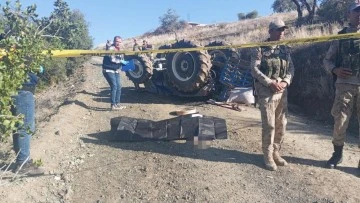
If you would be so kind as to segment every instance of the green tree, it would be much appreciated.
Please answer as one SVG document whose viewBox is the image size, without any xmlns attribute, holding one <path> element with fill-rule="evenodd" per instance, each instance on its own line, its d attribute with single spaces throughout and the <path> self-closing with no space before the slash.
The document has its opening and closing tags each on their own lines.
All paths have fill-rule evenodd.
<svg viewBox="0 0 360 203">
<path fill-rule="evenodd" d="M 185 27 L 186 26 L 186 22 L 182 20 L 179 20 L 180 17 L 177 15 L 176 11 L 172 9 L 168 9 L 166 13 L 162 16 L 159 17 L 160 22 L 160 26 L 153 32 L 156 34 L 170 33 Z"/>
<path fill-rule="evenodd" d="M 312 22 L 314 18 L 317 7 L 318 0 L 291 0 L 296 7 L 296 8 L 298 15 L 298 25 L 300 25 L 304 23 L 305 22 Z M 306 8 L 307 12 L 308 10 L 308 15 L 305 20 L 304 16 L 303 18 L 303 8 Z"/>
<path fill-rule="evenodd" d="M 238 16 L 238 20 L 242 20 L 246 19 L 246 14 L 244 13 L 238 13 L 237 16 Z"/>
<path fill-rule="evenodd" d="M 294 10 L 296 10 L 296 5 L 291 1 L 293 0 L 275 0 L 273 4 L 272 3 L 272 7 L 273 11 L 278 13 L 287 12 Z"/>
<path fill-rule="evenodd" d="M 71 12 L 71 14 L 69 20 L 72 24 L 72 28 L 71 30 L 73 31 L 71 40 L 69 40 L 68 45 L 69 48 L 74 49 L 90 49 L 93 45 L 93 39 L 89 34 L 89 25 L 86 21 L 84 16 L 79 10 L 75 10 Z"/>
<path fill-rule="evenodd" d="M 246 19 L 254 19 L 258 17 L 258 13 L 255 9 L 254 11 L 252 11 L 246 14 Z"/>
<path fill-rule="evenodd" d="M 37 72 L 41 64 L 46 68 L 45 79 L 50 82 L 55 79 L 60 80 L 72 73 L 75 68 L 80 66 L 86 59 L 82 58 L 52 59 L 49 51 L 43 50 L 60 49 L 88 49 L 92 47 L 92 38 L 89 34 L 88 25 L 80 11 L 71 11 L 66 3 L 62 0 L 56 0 L 54 4 L 54 10 L 49 17 L 39 18 L 36 12 L 36 4 L 23 9 L 21 5 L 20 0 L 16 0 L 14 5 L 8 0 L 4 5 L 0 5 L 1 12 L 0 15 L 0 33 L 3 32 L 5 39 L 0 41 L 0 134 L 0 138 L 6 137 L 16 130 L 16 126 L 22 123 L 21 117 L 16 117 L 12 116 L 10 109 L 12 105 L 12 96 L 16 95 L 24 81 L 26 81 L 28 72 Z"/>
<path fill-rule="evenodd" d="M 318 10 L 317 14 L 321 17 L 326 21 L 331 22 L 338 22 L 342 23 L 346 21 L 346 13 L 349 6 L 352 1 L 353 3 L 353 0 L 345 0 L 341 1 L 335 0 L 323 0 L 320 5 Z"/>
<path fill-rule="evenodd" d="M 91 49 L 93 40 L 89 33 L 88 24 L 85 20 L 84 16 L 79 10 L 72 11 L 66 2 L 62 0 L 56 0 L 54 3 L 54 10 L 49 17 L 42 19 L 43 23 L 51 23 L 45 29 L 45 31 L 49 37 L 46 38 L 48 45 L 60 49 Z M 46 61 L 47 62 L 43 65 L 48 68 L 42 79 L 46 83 L 56 83 L 60 82 L 65 79 L 73 73 L 75 69 L 81 65 L 86 59 L 85 56 L 81 58 L 51 59 Z"/>
<path fill-rule="evenodd" d="M 237 14 L 238 20 L 253 19 L 258 17 L 258 11 L 254 10 L 255 11 L 252 11 L 246 14 L 244 13 L 239 13 Z"/>
<path fill-rule="evenodd" d="M 21 117 L 16 117 L 11 114 L 12 96 L 16 95 L 18 90 L 27 79 L 27 72 L 36 72 L 39 70 L 40 64 L 42 64 L 46 57 L 42 52 L 46 49 L 42 35 L 43 33 L 43 25 L 37 20 L 36 5 L 29 6 L 23 11 L 19 0 L 17 0 L 13 7 L 10 1 L 7 1 L 4 6 L 0 5 L 2 10 L 2 22 L 0 30 L 3 30 L 5 39 L 0 40 L 0 46 L 2 50 L 0 65 L 0 138 L 2 139 L 12 134 L 18 124 L 22 123 Z"/>
</svg>

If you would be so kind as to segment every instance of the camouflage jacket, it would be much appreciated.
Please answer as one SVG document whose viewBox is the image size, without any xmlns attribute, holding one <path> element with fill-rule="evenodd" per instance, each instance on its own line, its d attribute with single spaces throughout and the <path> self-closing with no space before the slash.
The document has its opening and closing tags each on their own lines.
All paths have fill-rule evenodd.
<svg viewBox="0 0 360 203">
<path fill-rule="evenodd" d="M 279 82 L 283 81 L 290 85 L 291 82 L 294 75 L 294 66 L 290 54 L 290 48 L 283 46 L 272 46 L 270 47 L 259 47 L 254 49 L 251 58 L 251 73 L 254 79 L 258 82 L 262 84 L 263 86 L 268 87 L 273 80 L 277 80 Z M 280 51 L 282 55 L 283 62 L 285 61 L 286 65 L 283 69 L 277 71 L 285 71 L 282 73 L 273 73 L 275 72 L 270 73 L 266 70 L 264 70 L 264 63 L 267 59 L 266 58 L 272 59 L 268 52 L 272 52 Z M 277 55 L 273 57 L 278 57 Z"/>
<path fill-rule="evenodd" d="M 142 47 L 138 44 L 136 42 L 133 46 L 133 51 L 142 51 Z"/>
<path fill-rule="evenodd" d="M 359 39 L 352 39 L 350 40 L 347 39 L 343 40 L 337 40 L 332 42 L 327 52 L 323 61 L 325 68 L 327 72 L 332 73 L 333 69 L 337 67 L 349 68 L 352 69 L 353 75 L 347 79 L 339 78 L 336 79 L 336 83 L 343 83 L 356 85 L 360 85 L 359 68 L 360 70 L 360 43 Z M 350 26 L 343 29 L 339 34 L 348 33 L 360 32 L 360 30 L 356 28 Z"/>
</svg>

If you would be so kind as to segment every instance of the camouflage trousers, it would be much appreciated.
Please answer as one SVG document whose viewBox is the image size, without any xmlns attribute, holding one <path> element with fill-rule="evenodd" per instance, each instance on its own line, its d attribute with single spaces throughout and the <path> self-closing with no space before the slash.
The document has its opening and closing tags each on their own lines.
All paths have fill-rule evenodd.
<svg viewBox="0 0 360 203">
<path fill-rule="evenodd" d="M 258 102 L 261 113 L 262 125 L 262 149 L 264 153 L 271 153 L 275 150 L 280 150 L 284 135 L 285 135 L 287 120 L 286 115 L 287 117 L 287 91 L 286 89 L 283 93 L 272 94 L 271 96 L 265 95 L 259 95 Z"/>
<path fill-rule="evenodd" d="M 345 141 L 346 133 L 347 128 L 351 117 L 354 106 L 356 106 L 358 121 L 360 124 L 360 86 L 356 85 L 348 84 L 338 83 L 335 84 L 336 88 L 335 98 L 331 113 L 334 119 L 333 141 L 332 141 L 334 145 L 339 146 L 343 146 Z"/>
</svg>

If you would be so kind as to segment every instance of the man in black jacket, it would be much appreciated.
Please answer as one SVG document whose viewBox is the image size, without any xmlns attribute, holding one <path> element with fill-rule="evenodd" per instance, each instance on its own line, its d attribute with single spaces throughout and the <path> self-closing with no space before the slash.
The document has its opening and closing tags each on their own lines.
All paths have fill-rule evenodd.
<svg viewBox="0 0 360 203">
<path fill-rule="evenodd" d="M 126 65 L 127 63 L 128 62 L 124 61 L 122 55 L 106 55 L 103 59 L 103 64 L 102 66 L 103 70 L 103 74 L 109 85 L 111 90 L 111 109 L 114 110 L 119 110 L 127 108 L 125 107 L 127 106 L 120 105 L 121 89 L 120 75 L 121 65 Z M 113 44 L 109 47 L 109 51 L 120 51 L 121 45 L 122 40 L 120 36 L 115 36 L 113 42 Z"/>
</svg>

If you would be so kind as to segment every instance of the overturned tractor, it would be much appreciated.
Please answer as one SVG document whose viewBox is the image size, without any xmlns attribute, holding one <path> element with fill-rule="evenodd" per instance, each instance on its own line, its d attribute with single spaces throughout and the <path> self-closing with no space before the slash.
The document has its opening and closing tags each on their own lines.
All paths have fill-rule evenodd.
<svg viewBox="0 0 360 203">
<path fill-rule="evenodd" d="M 135 69 L 126 73 L 128 77 L 134 84 L 137 89 L 140 89 L 140 85 L 143 84 L 146 90 L 152 92 L 169 95 L 188 96 L 207 96 L 211 93 L 218 91 L 222 88 L 220 81 L 220 76 L 224 68 L 229 64 L 229 60 L 237 61 L 240 58 L 235 50 L 231 49 L 226 49 L 222 50 L 204 50 L 185 52 L 176 52 L 164 54 L 158 54 L 154 57 L 148 54 L 144 54 L 133 56 L 127 56 L 127 59 L 134 59 Z M 159 49 L 172 49 L 191 48 L 202 47 L 190 41 L 181 40 L 171 45 L 164 45 L 159 47 Z M 212 42 L 206 46 L 222 46 L 227 44 L 220 42 Z"/>
</svg>

